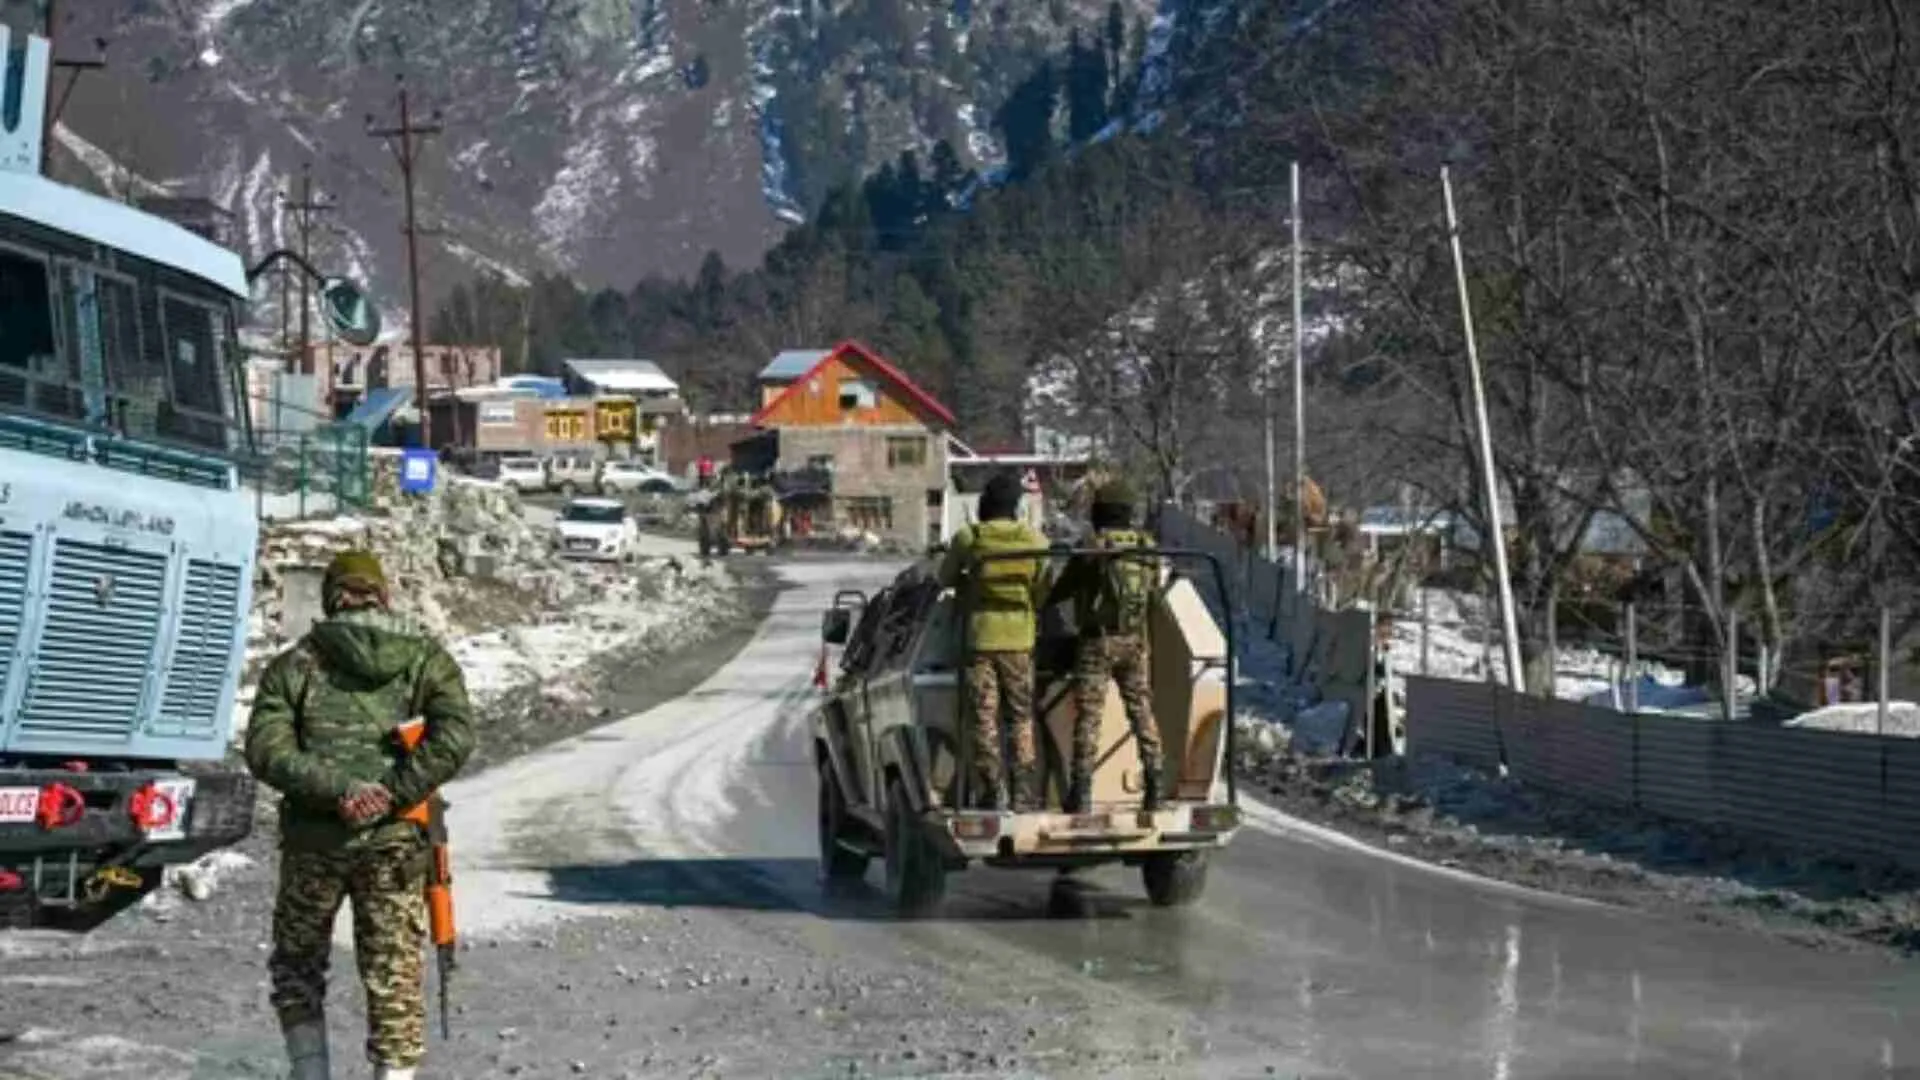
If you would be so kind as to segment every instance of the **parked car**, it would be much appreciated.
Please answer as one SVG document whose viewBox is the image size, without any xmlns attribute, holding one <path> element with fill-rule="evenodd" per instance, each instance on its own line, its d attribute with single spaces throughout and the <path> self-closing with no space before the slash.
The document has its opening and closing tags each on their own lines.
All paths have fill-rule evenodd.
<svg viewBox="0 0 1920 1080">
<path fill-rule="evenodd" d="M 612 561 L 627 561 L 633 557 L 638 547 L 638 524 L 621 501 L 609 498 L 587 497 L 570 500 L 563 508 L 556 524 L 556 547 L 561 557 Z"/>
<path fill-rule="evenodd" d="M 498 477 L 501 484 L 521 494 L 549 490 L 551 478 L 546 464 L 537 458 L 527 457 L 502 458 L 498 465 Z"/>
<path fill-rule="evenodd" d="M 548 468 L 551 484 L 567 496 L 583 491 L 599 491 L 600 462 L 591 454 L 587 453 L 558 454 L 549 459 Z"/>
<path fill-rule="evenodd" d="M 616 460 L 607 462 L 600 474 L 600 490 L 604 493 L 671 494 L 681 491 L 681 486 L 671 474 L 638 461 Z"/>
</svg>

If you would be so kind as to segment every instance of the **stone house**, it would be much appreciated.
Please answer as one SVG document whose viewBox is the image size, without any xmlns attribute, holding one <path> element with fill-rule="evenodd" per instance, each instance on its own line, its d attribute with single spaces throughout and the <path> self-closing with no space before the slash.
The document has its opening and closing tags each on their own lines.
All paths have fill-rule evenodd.
<svg viewBox="0 0 1920 1080">
<path fill-rule="evenodd" d="M 853 529 L 916 548 L 941 540 L 948 484 L 949 437 L 957 423 L 950 410 L 871 348 L 850 340 L 827 350 L 780 353 L 761 373 L 761 407 L 749 421 L 758 433 L 732 446 L 733 466 L 744 472 L 769 476 L 780 491 L 799 530 L 816 534 Z"/>
</svg>

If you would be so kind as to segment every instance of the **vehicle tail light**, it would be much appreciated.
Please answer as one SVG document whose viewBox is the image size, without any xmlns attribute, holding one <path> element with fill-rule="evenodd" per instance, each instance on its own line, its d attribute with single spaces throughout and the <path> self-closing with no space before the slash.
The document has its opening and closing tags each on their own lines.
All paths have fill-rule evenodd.
<svg viewBox="0 0 1920 1080">
<path fill-rule="evenodd" d="M 136 825 L 144 831 L 149 831 L 166 828 L 174 823 L 178 809 L 172 796 L 153 785 L 149 784 L 137 790 L 130 800 L 129 812 Z"/>
<path fill-rule="evenodd" d="M 9 870 L 0 869 L 0 893 L 19 891 L 25 888 L 25 879 L 17 873 Z"/>
<path fill-rule="evenodd" d="M 996 816 L 955 816 L 951 822 L 951 829 L 954 836 L 962 840 L 991 840 L 997 837 L 1000 831 L 1000 819 Z"/>
<path fill-rule="evenodd" d="M 86 807 L 84 795 L 76 789 L 63 783 L 53 783 L 42 788 L 36 810 L 36 820 L 43 829 L 50 830 L 67 827 L 79 822 L 85 814 Z"/>
</svg>

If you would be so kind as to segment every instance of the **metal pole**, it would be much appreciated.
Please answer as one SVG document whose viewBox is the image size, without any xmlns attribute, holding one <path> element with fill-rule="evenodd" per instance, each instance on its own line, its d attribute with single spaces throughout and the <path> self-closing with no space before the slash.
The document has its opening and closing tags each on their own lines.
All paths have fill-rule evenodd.
<svg viewBox="0 0 1920 1080">
<path fill-rule="evenodd" d="M 1739 667 L 1739 649 L 1740 635 L 1743 629 L 1737 610 L 1729 606 L 1726 614 L 1727 624 L 1726 653 L 1725 661 L 1726 677 L 1725 711 L 1727 720 L 1732 720 L 1737 712 Z"/>
<path fill-rule="evenodd" d="M 1500 514 L 1489 421 L 1481 372 L 1449 167 L 1443 166 L 1441 172 L 1446 212 L 1461 307 L 1475 411 L 1483 493 L 1486 505 L 1486 521 L 1493 552 L 1509 686 L 1517 693 L 1525 693 L 1525 678 L 1520 653 L 1520 645 Z"/>
<path fill-rule="evenodd" d="M 1421 624 L 1420 653 L 1420 675 L 1425 676 L 1430 675 L 1430 648 L 1431 630 L 1430 597 L 1429 590 L 1423 586 L 1417 585 L 1419 600 L 1419 615 Z"/>
<path fill-rule="evenodd" d="M 1265 443 L 1266 499 L 1265 512 L 1266 536 L 1266 560 L 1278 566 L 1277 484 L 1275 420 L 1272 388 L 1273 378 L 1272 365 L 1268 364 L 1266 379 L 1264 406 L 1265 426 Z"/>
<path fill-rule="evenodd" d="M 1879 627 L 1878 658 L 1876 675 L 1877 689 L 1876 734 L 1884 737 L 1889 711 L 1890 694 L 1891 638 L 1891 609 L 1883 606 L 1880 610 Z"/>
<path fill-rule="evenodd" d="M 1635 604 L 1629 603 L 1625 609 L 1626 661 L 1627 670 L 1626 707 L 1627 713 L 1637 713 L 1639 705 L 1638 694 L 1638 673 L 1637 610 Z"/>
<path fill-rule="evenodd" d="M 1310 610 L 1306 579 L 1306 534 L 1304 501 L 1306 480 L 1304 434 L 1305 412 L 1304 403 L 1302 237 L 1301 175 L 1297 160 L 1290 167 L 1291 193 L 1291 243 L 1292 293 L 1294 442 L 1293 453 L 1294 487 L 1293 512 L 1293 563 L 1295 571 L 1295 602 L 1296 641 L 1305 641 Z"/>
</svg>

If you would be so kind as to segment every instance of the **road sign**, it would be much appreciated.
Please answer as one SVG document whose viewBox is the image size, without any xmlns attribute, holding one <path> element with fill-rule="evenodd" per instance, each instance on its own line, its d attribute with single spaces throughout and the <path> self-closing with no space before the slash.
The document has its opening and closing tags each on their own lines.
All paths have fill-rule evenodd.
<svg viewBox="0 0 1920 1080">
<path fill-rule="evenodd" d="M 400 487 L 403 492 L 414 494 L 423 494 L 431 491 L 435 484 L 437 473 L 437 453 L 431 449 L 408 448 L 403 451 L 400 478 Z"/>
</svg>

